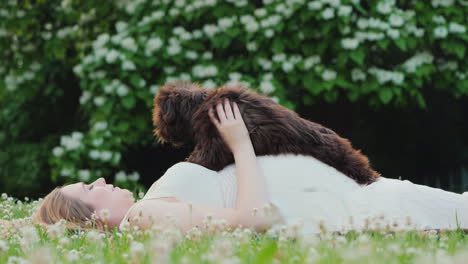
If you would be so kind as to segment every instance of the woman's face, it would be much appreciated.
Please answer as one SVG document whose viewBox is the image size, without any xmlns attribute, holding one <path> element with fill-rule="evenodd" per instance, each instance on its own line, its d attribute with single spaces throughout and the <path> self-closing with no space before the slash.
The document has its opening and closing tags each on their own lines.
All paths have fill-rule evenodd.
<svg viewBox="0 0 468 264">
<path fill-rule="evenodd" d="M 101 218 L 107 218 L 107 221 L 110 226 L 118 226 L 127 211 L 134 203 L 133 193 L 125 189 L 121 189 L 110 184 L 107 184 L 103 178 L 99 178 L 94 182 L 90 184 L 86 184 L 81 182 L 68 185 L 62 188 L 62 193 L 72 198 L 79 199 L 93 208 Z M 108 216 L 100 214 L 103 209 L 107 209 L 109 214 Z"/>
</svg>

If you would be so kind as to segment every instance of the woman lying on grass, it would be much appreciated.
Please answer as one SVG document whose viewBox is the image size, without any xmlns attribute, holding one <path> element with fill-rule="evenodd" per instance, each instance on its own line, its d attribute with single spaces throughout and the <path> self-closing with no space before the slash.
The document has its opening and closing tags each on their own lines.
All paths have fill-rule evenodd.
<svg viewBox="0 0 468 264">
<path fill-rule="evenodd" d="M 212 171 L 193 163 L 181 162 L 169 169 L 149 190 L 143 199 L 135 203 L 131 192 L 108 184 L 101 178 L 91 184 L 77 183 L 58 188 L 46 196 L 33 218 L 39 224 L 53 224 L 65 218 L 70 229 L 86 228 L 92 219 L 100 230 L 105 226 L 123 228 L 132 225 L 145 229 L 153 225 L 164 225 L 172 219 L 177 219 L 177 226 L 184 231 L 202 225 L 206 215 L 219 219 L 224 219 L 229 227 L 236 227 L 240 225 L 262 231 L 274 224 L 289 223 L 302 219 L 304 233 L 317 233 L 324 229 L 331 231 L 374 229 L 445 229 L 468 228 L 468 199 L 462 195 L 394 179 L 381 178 L 376 182 L 366 186 L 360 185 L 331 167 L 311 157 L 296 155 L 288 155 L 256 157 L 249 135 L 237 105 L 226 101 L 217 105 L 217 118 L 213 109 L 209 112 L 210 118 L 234 155 L 235 163 L 218 172 Z"/>
</svg>

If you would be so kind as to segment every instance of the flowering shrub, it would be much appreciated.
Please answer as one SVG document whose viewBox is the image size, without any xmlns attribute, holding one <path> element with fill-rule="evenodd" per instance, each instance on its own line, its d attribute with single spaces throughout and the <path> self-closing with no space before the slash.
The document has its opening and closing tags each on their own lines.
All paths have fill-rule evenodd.
<svg viewBox="0 0 468 264">
<path fill-rule="evenodd" d="M 53 177 L 63 176 L 84 181 L 114 172 L 127 145 L 148 144 L 153 140 L 150 114 L 153 96 L 164 82 L 179 79 L 197 82 L 207 88 L 214 88 L 230 82 L 240 82 L 269 96 L 278 102 L 292 108 L 300 101 L 308 105 L 318 97 L 332 103 L 342 94 L 352 101 L 367 100 L 370 105 L 394 104 L 398 105 L 415 104 L 425 108 L 423 89 L 442 89 L 458 97 L 468 93 L 466 49 L 468 38 L 465 15 L 468 10 L 468 3 L 460 0 L 433 0 L 429 2 L 397 2 L 393 0 L 368 1 L 352 0 L 294 0 L 288 1 L 266 0 L 261 1 L 231 0 L 222 1 L 210 0 L 149 0 L 117 1 L 94 6 L 86 1 L 50 1 L 38 5 L 53 13 L 57 20 L 53 23 L 48 23 L 36 6 L 14 5 L 15 0 L 9 0 L 14 12 L 1 12 L 0 16 L 9 18 L 11 22 L 0 22 L 0 45 L 7 50 L 7 64 L 0 67 L 0 99 L 16 96 L 24 98 L 45 88 L 51 98 L 60 98 L 68 90 L 59 88 L 60 82 L 49 85 L 48 76 L 55 74 L 60 75 L 73 68 L 74 75 L 68 78 L 80 83 L 79 111 L 86 116 L 87 124 L 61 137 L 60 144 L 53 149 L 51 161 Z M 21 28 L 12 22 L 18 20 L 27 21 Z"/>
</svg>

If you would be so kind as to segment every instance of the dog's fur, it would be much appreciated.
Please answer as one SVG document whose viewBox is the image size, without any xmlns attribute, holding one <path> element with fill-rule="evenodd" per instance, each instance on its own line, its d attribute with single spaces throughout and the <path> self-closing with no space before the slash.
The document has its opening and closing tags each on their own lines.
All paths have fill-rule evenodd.
<svg viewBox="0 0 468 264">
<path fill-rule="evenodd" d="M 360 184 L 369 184 L 375 181 L 380 175 L 370 168 L 368 159 L 351 145 L 350 141 L 339 136 L 333 131 L 318 124 L 301 118 L 294 112 L 276 103 L 268 97 L 260 95 L 239 85 L 224 86 L 213 90 L 201 88 L 195 84 L 184 82 L 170 82 L 161 87 L 154 99 L 153 122 L 156 127 L 155 134 L 161 142 L 169 142 L 176 146 L 181 146 L 190 142 L 195 142 L 195 149 L 186 160 L 217 171 L 234 162 L 233 156 L 209 118 L 208 111 L 225 97 L 238 104 L 252 141 L 256 155 L 271 155 L 287 153 L 310 155 L 340 171 Z"/>
</svg>

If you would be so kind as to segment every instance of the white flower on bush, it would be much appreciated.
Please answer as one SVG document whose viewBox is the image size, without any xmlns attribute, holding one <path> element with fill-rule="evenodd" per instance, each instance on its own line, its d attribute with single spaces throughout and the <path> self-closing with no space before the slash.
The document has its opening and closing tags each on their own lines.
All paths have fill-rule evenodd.
<svg viewBox="0 0 468 264">
<path fill-rule="evenodd" d="M 208 66 L 197 65 L 193 67 L 192 72 L 194 76 L 199 78 L 212 77 L 217 75 L 218 74 L 218 70 L 216 66 L 212 65 Z"/>
<path fill-rule="evenodd" d="M 377 67 L 371 67 L 368 72 L 376 77 L 379 84 L 383 84 L 391 81 L 392 82 L 397 85 L 398 85 L 402 84 L 404 80 L 404 76 L 402 73 L 398 72 L 394 72 L 376 68 Z"/>
<path fill-rule="evenodd" d="M 389 14 L 392 10 L 392 4 L 390 2 L 384 1 L 383 2 L 379 2 L 379 4 L 377 6 L 377 11 L 382 14 Z"/>
<path fill-rule="evenodd" d="M 126 182 L 127 180 L 127 178 L 125 172 L 121 171 L 120 171 L 115 175 L 115 179 L 113 179 L 117 182 Z"/>
<path fill-rule="evenodd" d="M 348 16 L 350 15 L 352 11 L 352 7 L 351 6 L 343 5 L 344 6 L 340 6 L 338 10 L 338 15 L 341 16 Z"/>
<path fill-rule="evenodd" d="M 219 28 L 223 29 L 221 30 L 227 30 L 225 29 L 229 28 L 233 26 L 233 19 L 229 18 L 222 18 L 218 20 L 218 24 Z"/>
<path fill-rule="evenodd" d="M 120 54 L 119 52 L 113 49 L 109 51 L 106 55 L 106 62 L 110 64 L 116 62 L 117 58 L 119 58 Z M 99 49 L 105 51 L 107 51 L 104 49 Z M 98 57 L 100 57 L 99 55 Z M 97 52 L 96 53 L 97 55 Z"/>
<path fill-rule="evenodd" d="M 178 44 L 176 45 L 172 45 L 168 47 L 167 51 L 169 55 L 175 55 L 179 54 L 182 50 L 181 46 Z"/>
<path fill-rule="evenodd" d="M 304 69 L 307 70 L 311 69 L 312 67 L 321 61 L 320 57 L 316 55 L 309 57 L 304 60 Z"/>
<path fill-rule="evenodd" d="M 400 32 L 398 30 L 394 29 L 388 29 L 387 32 L 386 32 L 389 37 L 393 39 L 398 39 L 400 36 Z"/>
<path fill-rule="evenodd" d="M 242 74 L 241 74 L 237 72 L 231 72 L 233 73 L 229 73 L 229 76 L 228 74 L 230 81 L 236 82 L 239 82 L 242 78 Z"/>
<path fill-rule="evenodd" d="M 269 60 L 263 58 L 259 58 L 258 60 L 258 64 L 262 67 L 263 70 L 270 70 L 272 66 L 272 62 Z"/>
<path fill-rule="evenodd" d="M 369 27 L 369 23 L 367 19 L 363 18 L 359 18 L 357 22 L 358 28 L 361 29 L 367 29 L 365 28 Z"/>
<path fill-rule="evenodd" d="M 399 27 L 403 25 L 404 24 L 404 20 L 403 17 L 397 14 L 391 14 L 389 18 L 389 22 L 392 26 L 397 27 Z"/>
<path fill-rule="evenodd" d="M 202 58 L 206 60 L 210 60 L 214 57 L 213 56 L 212 52 L 208 51 L 207 51 L 202 54 Z"/>
<path fill-rule="evenodd" d="M 153 52 L 158 50 L 162 47 L 163 43 L 163 41 L 158 37 L 153 37 L 148 40 L 146 44 L 146 51 L 148 55 L 153 53 Z"/>
<path fill-rule="evenodd" d="M 118 21 L 116 24 L 116 29 L 118 33 L 122 33 L 123 32 L 128 28 L 128 24 L 127 23 L 122 21 Z"/>
<path fill-rule="evenodd" d="M 133 38 L 129 37 L 126 38 L 121 41 L 121 46 L 126 49 L 131 51 L 135 52 L 139 49 L 138 48 L 137 44 Z"/>
<path fill-rule="evenodd" d="M 254 11 L 255 16 L 260 17 L 264 17 L 267 13 L 267 12 L 265 8 L 259 8 Z"/>
<path fill-rule="evenodd" d="M 286 62 L 283 62 L 281 66 L 282 66 L 283 71 L 287 73 L 287 72 L 291 72 L 293 70 L 294 66 L 294 64 L 289 61 L 284 61 Z"/>
<path fill-rule="evenodd" d="M 265 37 L 269 38 L 273 37 L 274 33 L 275 32 L 271 29 L 267 29 L 264 33 Z"/>
<path fill-rule="evenodd" d="M 431 3 L 433 7 L 440 7 L 438 6 L 444 7 L 448 7 L 453 5 L 455 1 L 456 0 L 432 0 Z"/>
<path fill-rule="evenodd" d="M 212 89 L 216 88 L 216 83 L 210 79 L 211 80 L 207 80 L 203 82 L 202 86 L 208 89 Z"/>
<path fill-rule="evenodd" d="M 360 69 L 356 68 L 354 68 L 351 72 L 351 79 L 354 81 L 366 80 L 366 73 Z"/>
<path fill-rule="evenodd" d="M 82 104 L 83 104 L 87 102 L 91 97 L 91 93 L 88 91 L 84 91 L 82 95 L 81 95 L 79 100 L 81 105 Z"/>
<path fill-rule="evenodd" d="M 272 58 L 273 61 L 276 62 L 284 62 L 286 59 L 286 55 L 283 53 L 279 53 L 281 54 L 275 54 Z"/>
<path fill-rule="evenodd" d="M 185 54 L 186 58 L 193 60 L 195 60 L 199 57 L 198 56 L 197 52 L 193 51 L 189 51 L 191 50 L 187 51 L 186 52 Z"/>
<path fill-rule="evenodd" d="M 110 161 L 112 157 L 112 152 L 110 151 L 106 150 L 104 151 L 100 151 L 100 159 L 103 161 Z"/>
<path fill-rule="evenodd" d="M 333 8 L 327 8 L 322 11 L 322 18 L 326 20 L 328 20 L 334 18 L 335 15 L 334 10 Z"/>
<path fill-rule="evenodd" d="M 70 169 L 64 168 L 65 169 L 61 169 L 60 174 L 61 176 L 65 177 L 72 176 L 70 175 L 74 172 Z"/>
<path fill-rule="evenodd" d="M 453 22 L 452 21 L 449 25 L 449 31 L 450 33 L 459 34 L 464 34 L 466 31 L 466 27 L 463 25 Z"/>
<path fill-rule="evenodd" d="M 432 17 L 432 21 L 438 24 L 445 24 L 446 22 L 446 21 L 445 17 L 444 17 L 440 15 L 436 15 Z"/>
<path fill-rule="evenodd" d="M 81 145 L 82 134 L 78 132 L 74 132 L 73 134 L 72 132 L 72 136 L 62 136 L 60 145 L 64 147 L 67 150 L 73 150 L 78 149 Z"/>
<path fill-rule="evenodd" d="M 446 27 L 444 26 L 439 26 L 434 29 L 434 36 L 437 38 L 443 38 L 447 37 L 448 33 L 448 31 Z"/>
<path fill-rule="evenodd" d="M 78 172 L 78 176 L 79 180 L 85 182 L 89 181 L 91 174 L 89 170 L 79 170 Z"/>
<path fill-rule="evenodd" d="M 131 181 L 137 182 L 140 178 L 140 176 L 138 172 L 133 172 L 132 174 L 128 175 L 128 179 Z"/>
<path fill-rule="evenodd" d="M 423 52 L 415 55 L 403 63 L 402 65 L 406 72 L 410 73 L 414 73 L 418 67 L 424 64 L 432 64 L 434 59 L 433 55 L 427 52 Z"/>
<path fill-rule="evenodd" d="M 246 45 L 247 50 L 250 51 L 256 51 L 258 47 L 257 48 L 257 43 L 255 42 L 248 42 Z"/>
<path fill-rule="evenodd" d="M 136 68 L 135 64 L 132 62 L 128 60 L 127 60 L 123 62 L 122 66 L 122 70 L 126 71 L 135 70 Z"/>
<path fill-rule="evenodd" d="M 324 70 L 321 76 L 322 76 L 322 78 L 326 81 L 331 81 L 336 79 L 337 75 L 338 74 L 335 71 L 331 70 L 326 69 L 328 70 Z"/>
<path fill-rule="evenodd" d="M 104 97 L 100 96 L 96 97 L 95 97 L 93 101 L 96 106 L 101 106 L 105 103 L 106 99 Z"/>
<path fill-rule="evenodd" d="M 153 94 L 156 94 L 158 91 L 160 87 L 157 85 L 151 85 L 149 90 L 151 90 L 149 91 Z"/>
<path fill-rule="evenodd" d="M 122 97 L 128 95 L 129 89 L 124 85 L 120 85 L 117 89 L 117 94 Z"/>
<path fill-rule="evenodd" d="M 323 3 L 322 2 L 317 0 L 318 1 L 312 1 L 308 3 L 308 9 L 311 10 L 318 10 L 322 8 L 323 7 Z"/>
<path fill-rule="evenodd" d="M 204 25 L 203 30 L 208 37 L 212 37 L 219 32 L 219 28 L 216 25 L 212 24 L 206 24 L 208 25 Z"/>
<path fill-rule="evenodd" d="M 103 139 L 101 138 L 97 138 L 93 140 L 92 143 L 93 146 L 98 147 L 102 145 L 103 141 Z"/>
<path fill-rule="evenodd" d="M 346 39 L 342 39 L 341 43 L 343 48 L 346 49 L 352 50 L 356 49 L 359 45 L 359 40 L 354 38 L 344 38 Z"/>
<path fill-rule="evenodd" d="M 261 92 L 265 94 L 269 94 L 273 92 L 275 89 L 274 85 L 269 81 L 265 80 L 260 83 L 260 88 Z"/>
<path fill-rule="evenodd" d="M 90 150 L 88 154 L 91 159 L 96 160 L 100 158 L 100 151 L 98 150 Z"/>
<path fill-rule="evenodd" d="M 59 157 L 63 155 L 64 151 L 65 150 L 61 147 L 54 147 L 52 153 L 53 151 L 53 155 L 56 157 Z"/>
<path fill-rule="evenodd" d="M 398 72 L 394 72 L 392 76 L 392 82 L 397 85 L 401 85 L 404 81 L 404 75 L 402 73 Z"/>
</svg>

